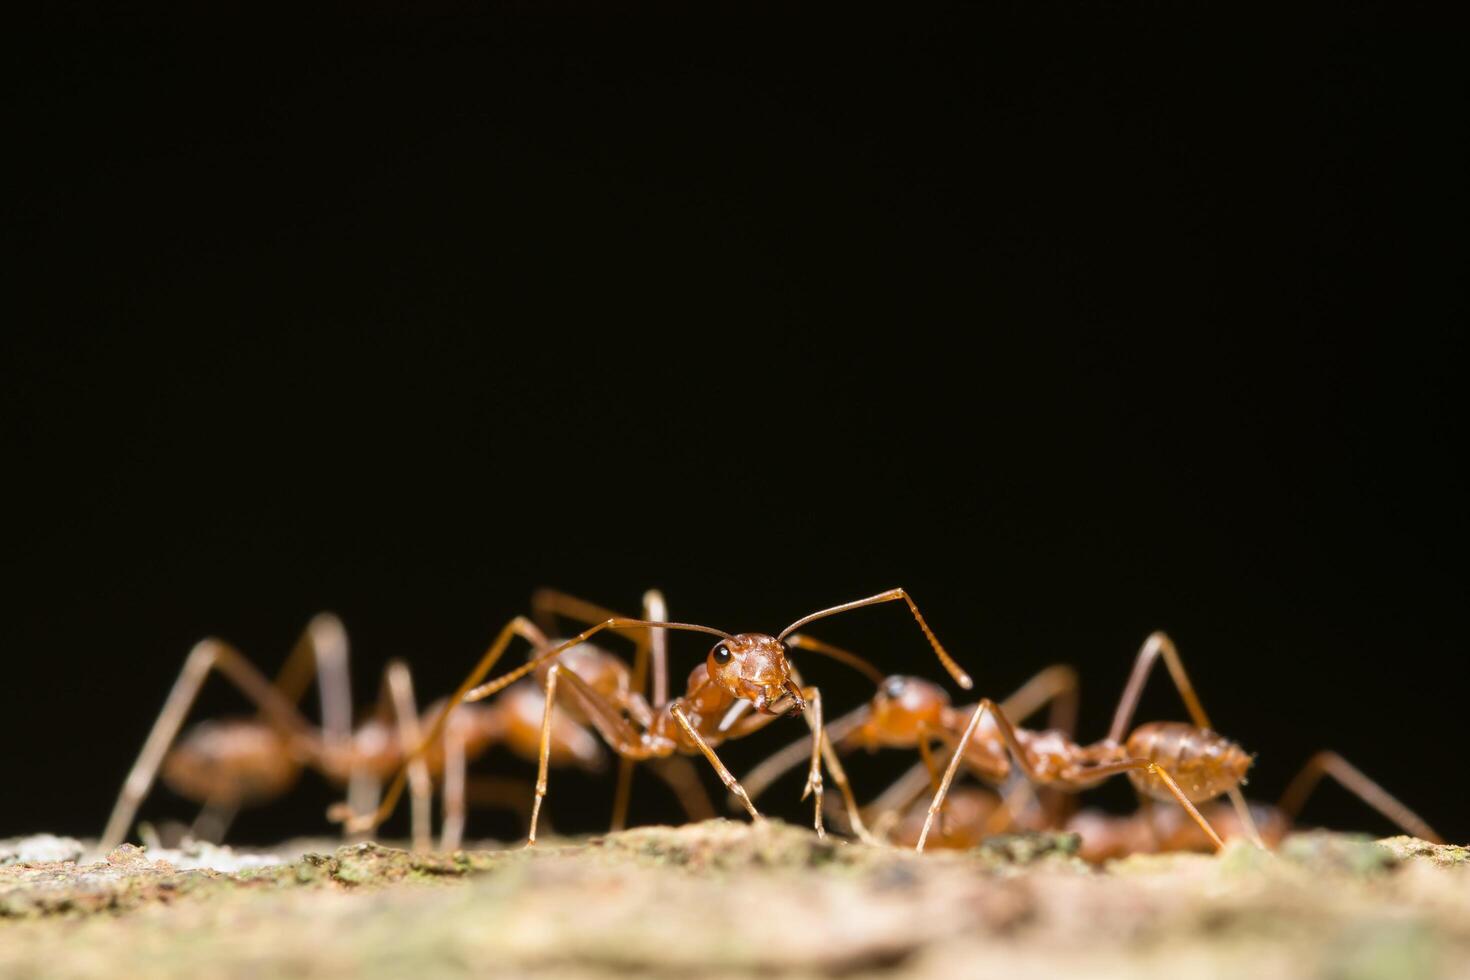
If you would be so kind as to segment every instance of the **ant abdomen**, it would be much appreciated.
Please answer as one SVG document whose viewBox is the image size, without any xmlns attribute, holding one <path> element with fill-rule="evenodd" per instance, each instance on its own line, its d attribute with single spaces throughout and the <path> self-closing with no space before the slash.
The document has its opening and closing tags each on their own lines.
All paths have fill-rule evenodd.
<svg viewBox="0 0 1470 980">
<path fill-rule="evenodd" d="M 1158 722 L 1141 725 L 1127 738 L 1126 749 L 1129 757 L 1148 759 L 1167 772 L 1191 802 L 1197 803 L 1213 799 L 1241 785 L 1253 760 L 1238 744 L 1212 731 L 1180 722 Z M 1172 797 L 1164 783 L 1154 773 L 1135 769 L 1127 774 L 1137 790 L 1154 799 L 1168 802 Z"/>
<path fill-rule="evenodd" d="M 233 805 L 249 805 L 274 799 L 292 787 L 302 770 L 282 737 L 268 725 L 254 719 L 227 719 L 199 723 L 186 732 L 164 759 L 160 775 L 169 788 L 187 799 Z"/>
</svg>

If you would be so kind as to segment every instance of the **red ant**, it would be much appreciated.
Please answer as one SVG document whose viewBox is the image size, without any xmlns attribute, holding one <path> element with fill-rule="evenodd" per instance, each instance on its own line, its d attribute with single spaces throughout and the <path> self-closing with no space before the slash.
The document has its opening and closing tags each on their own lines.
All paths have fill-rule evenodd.
<svg viewBox="0 0 1470 980">
<path fill-rule="evenodd" d="M 1213 844 L 1179 808 L 1154 809 L 1146 805 L 1130 815 L 1113 815 L 1090 809 L 1072 815 L 1060 828 L 1080 835 L 1079 856 L 1091 863 L 1099 863 L 1139 853 L 1199 852 L 1213 850 Z M 1341 756 L 1325 750 L 1313 756 L 1291 782 L 1276 805 L 1250 803 L 1251 816 L 1262 841 L 1273 850 L 1297 825 L 1297 816 L 1324 775 L 1331 777 L 1406 833 L 1434 843 L 1444 840 L 1421 818 Z M 929 846 L 968 850 L 1002 829 L 1045 830 L 1058 826 L 1034 808 L 1025 809 L 1013 822 L 1008 818 L 1018 808 L 999 794 L 980 787 L 954 787 L 948 797 L 942 825 L 930 839 Z M 921 762 L 867 809 L 879 826 L 886 820 L 896 823 L 889 841 L 904 847 L 915 845 L 927 815 L 927 807 L 914 805 L 931 778 Z M 1248 829 L 1232 806 L 1215 801 L 1201 810 L 1224 841 L 1248 836 Z"/>
<path fill-rule="evenodd" d="M 788 649 L 802 648 L 792 633 L 811 622 L 866 606 L 898 600 L 904 601 L 942 664 L 961 687 L 972 687 L 971 679 L 946 652 L 910 597 L 900 588 L 825 609 L 798 619 L 775 636 L 759 633 L 732 634 L 703 625 L 609 617 L 572 638 L 537 652 L 529 663 L 487 683 L 481 683 L 525 624 L 519 616 L 505 627 L 441 712 L 414 757 L 440 736 L 454 707 L 487 698 L 545 664 L 546 720 L 564 681 L 597 732 L 620 757 L 633 761 L 699 753 L 705 757 L 730 792 L 735 793 L 753 819 L 762 819 L 746 792 L 715 753 L 717 744 L 751 735 L 792 708 L 807 715 L 813 734 L 807 791 L 816 797 L 815 827 L 822 834 L 822 759 L 826 761 L 855 822 L 861 822 L 843 770 L 823 735 L 820 691 L 803 686 L 787 657 Z M 690 673 L 684 696 L 658 704 L 663 692 L 656 690 L 654 705 L 626 687 L 600 691 L 557 657 L 603 630 L 645 630 L 654 629 L 705 633 L 719 638 L 703 662 Z M 349 830 L 368 831 L 387 817 L 401 794 L 407 774 L 400 772 L 376 813 L 348 819 Z M 537 785 L 527 845 L 535 844 L 537 818 L 546 793 L 550 733 L 543 727 Z M 867 664 L 852 654 L 836 656 L 849 664 Z M 832 655 L 820 646 L 806 649 Z M 757 714 L 745 718 L 748 708 Z"/>
<path fill-rule="evenodd" d="M 853 737 L 869 747 L 883 745 L 918 748 L 933 772 L 928 743 L 934 738 L 954 745 L 954 753 L 938 784 L 915 848 L 922 851 L 961 763 L 986 783 L 999 786 L 1019 771 L 1035 787 L 1076 794 L 1124 772 L 1142 796 L 1176 802 L 1218 849 L 1224 843 L 1194 805 L 1228 793 L 1255 838 L 1239 788 L 1253 759 L 1237 745 L 1212 731 L 1170 639 L 1156 632 L 1143 644 L 1108 738 L 1092 745 L 1079 745 L 1063 730 L 1036 731 L 1015 727 L 1006 708 L 986 698 L 976 705 L 954 708 L 943 688 L 918 678 L 890 677 L 857 716 Z M 1143 725 L 1122 740 L 1150 668 L 1161 654 L 1196 723 L 1151 723 Z"/>
<path fill-rule="evenodd" d="M 871 753 L 881 748 L 917 748 L 923 760 L 863 810 L 877 815 L 879 831 L 928 786 L 937 790 L 940 780 L 930 741 L 944 737 L 944 713 L 951 711 L 949 694 L 933 682 L 915 677 L 896 675 L 880 679 L 873 699 L 826 725 L 827 736 L 840 755 L 862 747 Z M 1007 717 L 1022 721 L 1049 704 L 1048 729 L 1070 733 L 1074 726 L 1078 707 L 1077 673 L 1067 665 L 1055 665 L 1040 671 L 1000 704 Z M 743 780 L 752 797 L 758 797 L 779 777 L 805 759 L 805 742 L 795 742 L 761 762 Z M 810 637 L 802 637 L 804 645 L 852 657 L 849 652 Z M 882 843 L 859 824 L 852 829 L 870 843 Z"/>
<path fill-rule="evenodd" d="M 1405 831 L 1436 843 L 1441 839 L 1423 820 L 1336 753 L 1317 753 L 1294 779 L 1276 807 L 1248 806 L 1238 790 L 1251 759 L 1213 732 L 1171 639 L 1156 632 L 1142 645 L 1114 718 L 1109 738 L 1098 744 L 1104 758 L 1119 751 L 1159 765 L 1162 777 L 1174 774 L 1187 785 L 1190 802 L 1202 802 L 1229 793 L 1231 807 L 1215 802 L 1204 819 L 1190 807 L 1164 810 L 1161 826 L 1147 803 L 1161 795 L 1142 767 L 1127 769 L 1146 806 L 1132 817 L 1108 818 L 1085 812 L 1072 817 L 1067 826 L 1084 834 L 1084 855 L 1094 858 L 1144 849 L 1143 833 L 1162 850 L 1206 850 L 1222 846 L 1214 825 L 1225 826 L 1228 836 L 1245 836 L 1258 844 L 1280 842 L 1322 776 L 1330 775 Z M 872 702 L 829 726 L 833 737 L 848 744 L 923 745 L 930 737 L 951 738 L 957 723 L 945 692 L 930 683 L 910 677 L 889 679 Z M 1070 723 L 1075 716 L 1075 676 L 1066 668 L 1050 668 L 997 709 L 999 734 L 992 728 L 981 734 L 1018 756 L 1045 740 L 1052 759 L 1068 757 Z M 993 793 L 978 788 L 964 793 L 939 835 L 947 846 L 970 846 L 1013 822 L 1015 807 Z M 1161 655 L 1196 725 L 1170 723 L 1143 725 L 1120 746 L 1151 668 Z M 925 810 L 921 827 L 914 812 L 899 829 L 898 839 L 922 848 L 960 758 L 969 763 L 980 712 L 973 711 L 934 802 Z M 897 816 L 933 779 L 933 762 L 926 757 L 877 800 L 870 810 Z M 1030 689 L 1044 697 L 1067 695 L 1053 704 L 1053 728 L 1062 732 L 1036 733 L 1012 729 L 1008 739 L 1003 721 L 1022 717 L 1041 703 L 1021 696 Z M 1019 821 L 1027 830 L 1057 826 L 1055 813 Z M 1037 768 L 1046 776 L 1058 770 L 1039 767 L 1034 756 L 1022 770 L 1035 784 Z M 986 781 L 996 782 L 1002 772 L 977 766 Z M 1083 755 L 1098 750 L 1093 746 L 1069 754 Z M 1266 827 L 1264 836 L 1257 827 L 1257 814 Z M 1057 670 L 1051 683 L 1036 683 Z"/>
<path fill-rule="evenodd" d="M 267 680 L 235 647 L 211 637 L 194 646 L 125 782 L 98 845 L 104 853 L 121 842 L 157 775 L 179 794 L 206 806 L 195 826 L 215 824 L 220 833 L 238 808 L 273 800 L 292 788 L 304 767 L 316 769 L 338 784 L 347 784 L 358 799 L 403 757 L 403 745 L 417 743 L 417 719 L 408 669 L 400 662 L 390 662 L 384 673 L 385 698 L 396 723 L 390 730 L 383 707 L 356 731 L 352 730 L 347 635 L 337 617 L 323 613 L 310 620 L 274 683 Z M 218 670 L 258 707 L 257 717 L 199 723 L 174 744 L 183 722 L 209 673 Z M 322 705 L 323 725 L 318 730 L 301 715 L 297 705 L 315 669 Z M 427 763 L 420 759 L 410 774 L 415 790 L 415 839 L 428 839 L 422 822 Z"/>
</svg>

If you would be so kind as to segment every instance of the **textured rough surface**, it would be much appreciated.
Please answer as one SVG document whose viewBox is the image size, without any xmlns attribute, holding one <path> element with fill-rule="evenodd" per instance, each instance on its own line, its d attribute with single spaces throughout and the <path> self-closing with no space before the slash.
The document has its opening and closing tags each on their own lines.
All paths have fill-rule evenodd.
<svg viewBox="0 0 1470 980">
<path fill-rule="evenodd" d="M 1274 857 L 1240 845 L 1221 856 L 1139 857 L 1096 871 L 1075 860 L 1067 836 L 1012 837 L 970 853 L 916 855 L 827 839 L 781 824 L 714 821 L 680 828 L 652 827 L 566 844 L 421 856 L 368 843 L 305 855 L 286 845 L 271 857 L 208 849 L 163 860 L 127 845 L 95 864 L 53 859 L 59 852 L 36 846 L 0 870 L 0 976 L 95 977 L 399 976 L 938 977 L 1306 977 L 1356 978 L 1470 976 L 1470 868 L 1464 848 L 1439 848 L 1406 837 L 1380 842 L 1326 833 L 1293 837 Z"/>
</svg>

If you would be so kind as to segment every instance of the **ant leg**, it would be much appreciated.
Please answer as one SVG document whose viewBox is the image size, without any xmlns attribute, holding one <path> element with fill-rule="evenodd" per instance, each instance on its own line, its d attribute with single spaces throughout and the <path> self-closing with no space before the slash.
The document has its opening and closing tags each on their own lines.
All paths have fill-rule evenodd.
<svg viewBox="0 0 1470 980">
<path fill-rule="evenodd" d="M 538 818 L 543 800 L 547 793 L 552 720 L 558 680 L 562 672 L 560 663 L 552 665 L 546 676 L 545 691 L 546 700 L 543 712 L 538 764 L 538 775 L 534 790 L 534 799 L 529 824 L 526 847 L 535 845 Z"/>
<path fill-rule="evenodd" d="M 989 699 L 981 699 L 971 716 L 956 746 L 939 788 L 929 807 L 924 826 L 915 850 L 922 851 L 935 819 L 942 809 L 944 800 L 963 759 L 965 749 L 974 735 L 983 717 L 987 714 L 991 715 L 1006 741 L 1009 755 L 1013 762 L 1034 786 L 1043 786 L 1051 780 L 1035 770 L 1016 736 L 1013 726 L 999 706 Z"/>
<path fill-rule="evenodd" d="M 350 772 L 346 789 L 346 804 L 352 812 L 370 812 L 377 806 L 382 797 L 382 781 L 369 770 L 355 766 Z M 373 829 L 346 824 L 343 828 L 344 836 L 351 841 L 357 842 L 367 840 L 369 831 Z M 329 819 L 332 815 L 332 811 L 329 807 Z"/>
<path fill-rule="evenodd" d="M 1134 667 L 1118 704 L 1109 734 L 1109 741 L 1121 743 L 1131 722 L 1143 689 L 1152 668 L 1161 656 L 1194 724 L 1199 728 L 1212 729 L 1212 725 L 1186 672 L 1176 646 L 1168 635 L 1160 630 L 1148 635 L 1137 655 Z M 1232 787 L 1227 793 L 1251 842 L 1259 847 L 1265 847 L 1248 805 L 1239 787 Z"/>
<path fill-rule="evenodd" d="M 1187 675 L 1176 647 L 1168 635 L 1158 630 L 1148 637 L 1138 652 L 1133 669 L 1116 710 L 1109 735 L 1109 741 L 1121 743 L 1130 725 L 1144 686 L 1152 668 L 1161 655 L 1195 725 L 1207 729 L 1213 728 Z"/>
<path fill-rule="evenodd" d="M 531 603 L 532 613 L 538 623 L 547 630 L 554 630 L 557 616 L 590 625 L 618 617 L 617 613 L 554 589 L 540 588 L 533 593 Z M 651 652 L 653 664 L 653 706 L 656 710 L 667 701 L 668 679 L 666 630 L 650 630 L 651 639 L 637 638 L 631 681 L 632 690 L 641 692 L 646 684 Z M 631 795 L 634 761 L 623 756 L 620 760 L 610 825 L 612 831 L 625 829 Z M 650 589 L 643 597 L 643 619 L 651 621 L 667 620 L 667 608 L 661 592 Z"/>
<path fill-rule="evenodd" d="M 530 602 L 532 617 L 537 625 L 549 634 L 556 634 L 556 618 L 563 618 L 585 625 L 589 625 L 620 617 L 620 614 L 575 596 L 554 589 L 542 587 L 535 590 L 532 594 Z"/>
<path fill-rule="evenodd" d="M 627 757 L 619 757 L 619 768 L 613 803 L 613 810 L 610 825 L 610 833 L 626 829 L 628 812 L 630 806 L 635 760 Z"/>
<path fill-rule="evenodd" d="M 760 821 L 764 819 L 754 806 L 745 790 L 716 754 L 690 722 L 680 707 L 676 705 L 670 709 L 672 716 L 714 769 L 728 790 L 740 800 L 753 820 Z"/>
<path fill-rule="evenodd" d="M 659 710 L 668 699 L 667 630 L 652 629 L 647 643 L 641 637 L 637 641 L 631 684 L 632 690 L 641 692 L 646 684 L 650 656 L 652 663 L 652 709 Z M 626 757 L 620 757 L 611 824 L 611 831 L 625 830 L 632 791 L 634 760 Z M 651 621 L 662 621 L 668 618 L 667 603 L 659 590 L 650 589 L 643 595 L 643 619 Z"/>
<path fill-rule="evenodd" d="M 869 814 L 873 816 L 875 832 L 885 839 L 903 813 L 931 784 L 929 769 L 922 760 L 914 764 L 902 775 L 881 792 L 866 808 Z"/>
<path fill-rule="evenodd" d="M 439 847 L 442 852 L 457 851 L 462 843 L 466 817 L 466 725 L 461 714 L 452 715 L 445 732 L 443 745 L 444 759 L 442 794 L 443 819 Z"/>
<path fill-rule="evenodd" d="M 222 803 L 215 801 L 206 801 L 190 827 L 187 835 L 196 840 L 222 845 L 223 840 L 239 811 L 238 805 L 233 803 Z"/>
<path fill-rule="evenodd" d="M 1001 704 L 1001 710 L 1016 723 L 1020 723 L 1044 705 L 1049 705 L 1048 728 L 1061 731 L 1070 737 L 1075 733 L 1079 703 L 1079 680 L 1075 669 L 1067 665 L 1054 665 L 1041 670 Z M 1070 813 L 1075 797 L 1057 790 L 1045 790 L 1036 795 L 1045 815 L 1048 826 L 1060 826 Z M 1015 811 L 1006 796 L 1007 805 L 996 814 L 1013 815 Z"/>
<path fill-rule="evenodd" d="M 939 794 L 941 783 L 941 771 L 933 753 L 933 741 L 942 740 L 942 732 L 934 729 L 924 722 L 917 724 L 917 736 L 916 745 L 920 756 L 921 762 L 929 777 L 929 787 L 934 794 Z M 944 810 L 942 806 L 939 816 L 939 831 L 944 834 Z"/>
<path fill-rule="evenodd" d="M 896 588 L 873 596 L 827 608 L 801 618 L 784 629 L 776 639 L 783 640 L 800 628 L 814 621 L 834 615 L 864 607 L 899 600 L 904 601 L 942 664 L 959 686 L 967 690 L 973 687 L 973 680 L 948 653 L 928 625 L 916 605 L 903 589 Z"/>
<path fill-rule="evenodd" d="M 1224 842 L 1209 823 L 1184 793 L 1167 771 L 1152 761 L 1144 759 L 1130 759 L 1086 768 L 1081 774 L 1090 782 L 1100 781 L 1110 776 L 1129 771 L 1142 771 L 1158 778 L 1169 793 L 1206 835 L 1219 851 L 1224 849 Z"/>
<path fill-rule="evenodd" d="M 551 743 L 551 727 L 558 685 L 564 678 L 580 702 L 593 726 L 608 744 L 619 756 L 639 759 L 658 754 L 658 749 L 650 747 L 640 733 L 620 714 L 616 708 L 574 672 L 559 663 L 554 663 L 546 674 L 546 699 L 543 711 L 537 782 L 532 810 L 527 846 L 534 846 L 538 818 L 542 801 L 546 797 Z"/>
<path fill-rule="evenodd" d="M 812 730 L 810 765 L 806 782 L 800 798 L 804 800 L 810 795 L 814 796 L 814 831 L 819 839 L 826 837 L 822 813 L 824 789 L 821 768 L 824 737 L 822 704 L 820 690 L 810 687 L 810 695 L 803 691 L 803 697 L 808 703 L 807 721 Z"/>
<path fill-rule="evenodd" d="M 103 855 L 121 843 L 134 818 L 201 687 L 212 670 L 217 670 L 252 701 L 275 727 L 292 738 L 294 745 L 313 757 L 320 756 L 320 742 L 309 723 L 238 651 L 219 640 L 207 639 L 196 644 L 190 653 L 138 757 L 128 775 L 97 846 Z"/>
<path fill-rule="evenodd" d="M 791 671 L 792 679 L 802 687 L 802 695 L 810 707 L 803 713 L 812 731 L 811 763 L 808 778 L 801 798 L 805 799 L 809 792 L 815 791 L 815 828 L 819 837 L 825 837 L 825 830 L 822 824 L 823 801 L 821 763 L 825 762 L 842 797 L 849 824 L 853 832 L 865 843 L 877 843 L 865 825 L 843 766 L 832 746 L 829 732 L 824 723 L 821 693 L 816 687 L 806 688 L 794 666 Z M 853 713 L 848 713 L 839 723 L 853 717 Z M 847 653 L 836 648 L 830 648 L 840 654 Z M 861 663 L 861 658 L 848 654 Z"/>
<path fill-rule="evenodd" d="M 1293 824 L 1308 798 L 1324 774 L 1328 775 L 1349 791 L 1408 834 L 1436 844 L 1443 844 L 1444 840 L 1420 817 L 1337 753 L 1323 750 L 1312 756 L 1287 787 L 1278 804 L 1278 808 L 1284 812 Z"/>
<path fill-rule="evenodd" d="M 464 700 L 467 692 L 482 680 L 500 659 L 513 639 L 520 637 L 535 645 L 545 642 L 545 637 L 531 620 L 518 616 L 504 626 L 474 669 L 437 715 L 425 739 L 406 757 L 384 799 L 374 812 L 365 814 L 357 801 L 349 800 L 345 814 L 340 806 L 329 808 L 329 817 L 344 822 L 349 833 L 369 831 L 382 823 L 392 811 L 403 791 L 407 778 L 407 763 L 421 754 L 437 739 L 441 737 L 453 708 Z M 525 668 L 516 668 L 515 679 L 530 671 Z M 574 641 L 558 646 L 557 653 L 578 641 Z"/>
<path fill-rule="evenodd" d="M 1070 735 L 1075 731 L 1079 697 L 1079 682 L 1076 670 L 1069 665 L 1060 664 L 1047 667 L 1029 679 L 1019 688 L 999 704 L 1009 719 L 1019 724 L 1044 706 L 1050 705 L 1047 727 Z"/>
<path fill-rule="evenodd" d="M 502 690 L 568 649 L 586 641 L 601 631 L 644 629 L 654 626 L 670 629 L 706 633 L 728 639 L 729 635 L 711 628 L 688 623 L 653 623 L 641 620 L 613 618 L 594 625 L 571 638 L 539 650 L 531 660 L 491 681 L 481 683 L 503 654 L 514 635 L 539 635 L 539 630 L 525 617 L 516 617 L 502 629 L 496 640 L 440 711 L 424 740 L 411 756 L 417 756 L 441 736 L 449 714 L 457 704 L 482 700 Z M 406 780 L 406 770 L 401 767 L 385 799 L 375 812 L 367 815 L 334 807 L 328 812 L 336 819 L 345 820 L 351 830 L 375 828 L 391 813 L 402 793 Z"/>
<path fill-rule="evenodd" d="M 415 702 L 411 676 L 405 663 L 399 660 L 392 660 L 385 670 L 384 680 L 392 701 L 401 752 L 406 756 L 420 741 L 419 717 Z M 431 849 L 432 820 L 432 783 L 426 762 L 421 754 L 410 760 L 408 769 L 411 799 L 411 837 L 414 851 L 427 851 Z"/>
<path fill-rule="evenodd" d="M 667 657 L 667 631 L 662 629 L 650 630 L 647 652 L 651 654 L 652 664 L 652 709 L 658 711 L 668 702 L 669 681 Z M 652 621 L 663 621 L 668 619 L 667 604 L 660 590 L 650 589 L 643 595 L 643 618 Z M 644 678 L 635 665 L 634 690 L 642 691 Z M 645 647 L 640 642 L 639 655 L 645 654 Z"/>
<path fill-rule="evenodd" d="M 332 613 L 322 612 L 313 617 L 299 636 L 272 684 L 283 698 L 297 706 L 315 674 L 320 698 L 323 743 L 327 751 L 347 748 L 351 735 L 351 694 L 348 670 L 348 641 L 346 631 L 340 619 Z M 239 811 L 238 805 L 207 800 L 190 827 L 189 835 L 197 839 L 221 844 Z"/>
<path fill-rule="evenodd" d="M 806 758 L 808 747 L 807 739 L 798 739 L 765 759 L 750 771 L 743 781 L 752 798 L 757 798 L 767 790 L 771 784 Z M 847 737 L 860 728 L 870 717 L 870 707 L 864 704 L 826 725 L 828 734 L 827 743 L 829 747 L 835 742 L 841 745 Z"/>
<path fill-rule="evenodd" d="M 859 839 L 865 843 L 876 845 L 881 843 L 867 828 L 858 806 L 849 781 L 838 755 L 833 749 L 830 737 L 823 737 L 822 742 L 822 750 L 824 759 L 842 798 L 850 826 Z"/>
<path fill-rule="evenodd" d="M 339 618 L 330 613 L 320 613 L 311 619 L 275 678 L 274 686 L 293 704 L 299 703 L 312 677 L 316 678 L 320 700 L 323 740 L 331 750 L 345 749 L 352 736 L 352 702 L 348 663 L 349 645 L 346 630 Z"/>
<path fill-rule="evenodd" d="M 978 727 L 981 719 L 988 711 L 994 712 L 994 704 L 988 699 L 982 699 L 972 714 L 957 744 L 942 778 L 940 785 L 931 802 L 922 831 L 916 845 L 915 851 L 922 852 L 937 814 L 942 810 L 944 798 L 947 794 L 963 758 L 964 751 Z"/>
</svg>

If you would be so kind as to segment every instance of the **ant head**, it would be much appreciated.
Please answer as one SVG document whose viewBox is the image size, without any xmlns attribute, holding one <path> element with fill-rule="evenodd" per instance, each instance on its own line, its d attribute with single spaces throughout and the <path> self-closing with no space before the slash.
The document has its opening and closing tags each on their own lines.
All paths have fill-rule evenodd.
<svg viewBox="0 0 1470 980">
<path fill-rule="evenodd" d="M 790 695 L 798 712 L 806 707 L 798 686 L 791 681 L 791 668 L 782 642 L 775 637 L 763 634 L 747 633 L 724 638 L 712 648 L 707 658 L 706 665 L 710 679 L 717 685 L 735 697 L 751 701 L 758 712 L 771 713 L 771 705 Z"/>
<path fill-rule="evenodd" d="M 919 736 L 921 727 L 938 728 L 942 724 L 943 714 L 950 706 L 950 697 L 943 688 L 922 678 L 896 675 L 885 678 L 869 705 L 869 717 L 863 728 L 864 741 L 870 745 L 912 745 Z"/>
</svg>

